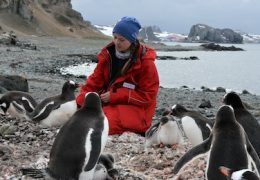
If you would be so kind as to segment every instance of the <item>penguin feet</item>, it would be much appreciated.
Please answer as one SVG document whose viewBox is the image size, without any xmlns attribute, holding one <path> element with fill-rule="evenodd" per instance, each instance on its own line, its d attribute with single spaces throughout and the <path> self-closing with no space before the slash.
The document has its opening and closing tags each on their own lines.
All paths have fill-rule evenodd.
<svg viewBox="0 0 260 180">
<path fill-rule="evenodd" d="M 171 144 L 171 148 L 174 150 L 176 150 L 178 146 L 178 144 L 173 144 L 172 146 Z"/>
<path fill-rule="evenodd" d="M 159 148 L 164 148 L 165 145 L 162 143 L 160 143 L 159 146 Z"/>
<path fill-rule="evenodd" d="M 117 171 L 115 168 L 111 168 L 113 169 L 108 170 L 108 176 L 113 180 L 114 180 L 118 179 L 119 175 L 118 169 Z"/>
</svg>

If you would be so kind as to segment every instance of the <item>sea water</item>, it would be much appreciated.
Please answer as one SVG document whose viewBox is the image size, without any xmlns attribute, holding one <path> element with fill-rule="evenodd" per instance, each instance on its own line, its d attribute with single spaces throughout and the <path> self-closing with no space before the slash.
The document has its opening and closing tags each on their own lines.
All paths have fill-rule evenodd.
<svg viewBox="0 0 260 180">
<path fill-rule="evenodd" d="M 166 52 L 158 51 L 156 55 L 163 56 L 165 55 L 170 56 L 174 56 L 180 58 L 193 56 L 197 56 L 200 60 L 157 60 L 156 63 L 158 70 L 161 86 L 169 88 L 177 88 L 184 85 L 190 88 L 200 89 L 203 86 L 211 88 L 222 87 L 239 92 L 246 89 L 251 93 L 260 95 L 260 44 L 236 44 L 235 47 L 243 48 L 246 51 L 196 51 Z M 82 65 L 68 67 L 62 69 L 62 72 L 77 75 L 90 75 L 97 64 L 80 64 Z M 183 43 L 167 43 L 167 45 L 174 45 L 179 44 L 183 46 L 197 46 L 201 44 Z M 223 46 L 231 46 L 231 44 L 220 44 Z"/>
<path fill-rule="evenodd" d="M 241 91 L 245 89 L 252 93 L 260 94 L 260 44 L 243 44 L 239 45 L 233 45 L 244 49 L 246 51 L 200 51 L 166 52 L 158 52 L 158 55 L 166 55 L 178 57 L 182 57 L 197 56 L 200 60 L 194 60 L 156 61 L 156 63 L 160 77 L 161 86 L 166 87 L 179 87 L 185 85 L 189 87 L 198 89 L 204 86 L 211 88 L 222 87 L 236 91 Z M 232 46 L 229 44 L 220 44 L 223 46 Z M 190 44 L 185 45 L 190 47 Z"/>
</svg>

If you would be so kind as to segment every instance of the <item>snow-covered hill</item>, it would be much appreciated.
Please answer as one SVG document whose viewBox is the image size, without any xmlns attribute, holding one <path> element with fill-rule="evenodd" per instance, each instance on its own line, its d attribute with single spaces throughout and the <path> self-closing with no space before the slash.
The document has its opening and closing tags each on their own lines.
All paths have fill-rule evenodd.
<svg viewBox="0 0 260 180">
<path fill-rule="evenodd" d="M 167 31 L 160 33 L 154 32 L 155 36 L 159 38 L 160 39 L 162 40 L 160 41 L 175 41 L 180 42 L 186 39 L 184 38 L 187 38 L 187 35 L 184 35 L 175 33 L 165 32 Z M 108 36 L 111 36 L 112 38 L 112 34 L 113 26 L 107 26 L 95 25 L 96 28 L 104 34 Z"/>
<path fill-rule="evenodd" d="M 243 38 L 244 43 L 260 43 L 260 35 L 245 34 L 240 34 L 244 37 Z"/>
<path fill-rule="evenodd" d="M 163 42 L 170 42 L 168 41 L 177 42 L 182 42 L 186 40 L 188 36 L 189 35 L 177 34 L 179 33 L 167 32 L 165 31 L 161 33 L 154 32 L 155 36 L 159 38 Z M 246 43 L 260 43 L 260 35 L 256 35 L 239 32 L 243 37 L 243 42 Z M 113 26 L 105 26 L 95 25 L 96 28 L 104 34 L 112 37 L 112 34 Z"/>
</svg>

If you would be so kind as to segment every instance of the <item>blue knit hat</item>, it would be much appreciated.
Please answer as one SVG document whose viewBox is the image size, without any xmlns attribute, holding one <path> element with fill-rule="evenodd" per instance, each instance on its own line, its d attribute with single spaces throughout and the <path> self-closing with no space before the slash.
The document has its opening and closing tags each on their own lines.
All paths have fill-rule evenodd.
<svg viewBox="0 0 260 180">
<path fill-rule="evenodd" d="M 129 41 L 132 43 L 136 41 L 137 39 L 138 34 L 140 29 L 141 29 L 141 25 L 140 24 L 136 18 L 132 17 L 124 16 L 126 17 L 121 18 L 116 24 L 113 30 L 113 33 L 117 33 L 124 37 Z"/>
</svg>

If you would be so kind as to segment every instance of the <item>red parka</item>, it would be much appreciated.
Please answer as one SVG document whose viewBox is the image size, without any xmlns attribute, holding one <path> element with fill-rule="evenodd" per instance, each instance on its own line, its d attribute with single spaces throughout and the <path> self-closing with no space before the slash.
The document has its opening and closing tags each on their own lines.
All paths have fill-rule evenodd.
<svg viewBox="0 0 260 180">
<path fill-rule="evenodd" d="M 155 109 L 156 105 L 156 99 L 159 87 L 159 79 L 157 70 L 154 62 L 156 57 L 156 53 L 154 49 L 142 44 L 139 47 L 136 61 L 126 72 L 126 73 L 118 77 L 113 83 L 109 85 L 110 67 L 112 59 L 107 48 L 115 45 L 112 43 L 102 49 L 98 56 L 98 63 L 94 71 L 87 79 L 85 84 L 81 86 L 80 93 L 76 98 L 77 104 L 81 105 L 83 104 L 85 93 L 93 91 L 99 93 L 104 93 L 104 86 L 105 90 L 110 92 L 110 102 L 103 105 L 103 110 L 109 121 L 109 134 L 120 134 L 126 131 L 129 131 L 139 133 L 143 133 L 150 127 Z"/>
</svg>

